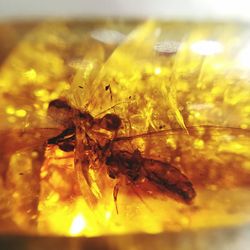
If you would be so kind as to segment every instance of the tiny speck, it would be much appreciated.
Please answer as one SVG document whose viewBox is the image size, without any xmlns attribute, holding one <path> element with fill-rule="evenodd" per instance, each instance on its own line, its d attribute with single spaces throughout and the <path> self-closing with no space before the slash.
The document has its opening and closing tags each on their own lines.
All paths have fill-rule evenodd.
<svg viewBox="0 0 250 250">
<path fill-rule="evenodd" d="M 84 88 L 81 86 L 77 86 L 82 89 Z"/>
<path fill-rule="evenodd" d="M 106 87 L 105 85 L 105 91 L 109 90 L 110 86 L 111 85 L 107 85 Z"/>
<path fill-rule="evenodd" d="M 19 175 L 24 175 L 24 173 L 20 172 Z"/>
</svg>

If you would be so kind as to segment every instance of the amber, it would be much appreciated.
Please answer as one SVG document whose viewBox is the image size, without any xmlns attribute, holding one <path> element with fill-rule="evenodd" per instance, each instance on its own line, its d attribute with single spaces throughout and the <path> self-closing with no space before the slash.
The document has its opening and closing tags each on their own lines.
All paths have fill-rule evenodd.
<svg viewBox="0 0 250 250">
<path fill-rule="evenodd" d="M 249 150 L 250 118 L 250 42 L 248 25 L 233 23 L 193 23 L 146 21 L 97 20 L 93 21 L 47 21 L 32 23 L 0 23 L 0 144 L 0 233 L 7 233 L 97 236 L 109 234 L 123 234 L 139 232 L 154 233 L 238 226 L 249 223 L 250 201 L 250 154 Z M 55 145 L 47 145 L 47 140 L 61 132 L 62 127 L 47 115 L 48 103 L 57 98 L 65 98 L 73 108 L 91 113 L 92 117 L 102 117 L 111 111 L 121 118 L 122 124 L 116 136 L 132 136 L 142 134 L 135 139 L 114 144 L 117 150 L 140 151 L 143 157 L 166 162 L 177 168 L 189 178 L 197 194 L 191 204 L 184 204 L 141 182 L 135 188 L 127 183 L 121 186 L 118 196 L 118 214 L 113 199 L 113 188 L 117 182 L 109 177 L 105 166 L 96 165 L 88 170 L 93 182 L 90 187 L 74 164 L 75 152 L 64 152 Z M 92 204 L 93 195 L 97 200 Z"/>
</svg>

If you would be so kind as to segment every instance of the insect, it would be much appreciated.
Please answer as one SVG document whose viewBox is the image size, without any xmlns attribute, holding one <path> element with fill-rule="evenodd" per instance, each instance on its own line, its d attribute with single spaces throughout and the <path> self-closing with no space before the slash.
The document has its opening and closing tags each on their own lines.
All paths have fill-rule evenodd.
<svg viewBox="0 0 250 250">
<path fill-rule="evenodd" d="M 105 166 L 109 177 L 117 180 L 117 184 L 114 186 L 113 193 L 114 202 L 117 203 L 117 199 L 119 188 L 122 178 L 127 185 L 134 185 L 141 182 L 142 179 L 146 179 L 161 191 L 182 202 L 188 204 L 194 199 L 196 193 L 190 180 L 177 168 L 163 161 L 143 157 L 140 151 L 136 149 L 132 152 L 120 149 L 115 145 L 123 140 L 130 140 L 134 137 L 117 137 L 116 135 L 122 124 L 121 118 L 117 115 L 109 112 L 100 118 L 94 118 L 90 113 L 81 111 L 73 108 L 64 100 L 57 99 L 49 103 L 48 114 L 56 119 L 59 117 L 59 122 L 65 126 L 65 128 L 62 133 L 48 140 L 48 145 L 57 145 L 62 150 L 66 152 L 75 151 L 75 164 L 76 168 L 84 177 L 91 190 L 93 183 L 88 174 L 89 168 L 93 167 L 98 160 L 98 165 Z M 106 131 L 113 134 L 110 138 L 103 132 Z"/>
</svg>

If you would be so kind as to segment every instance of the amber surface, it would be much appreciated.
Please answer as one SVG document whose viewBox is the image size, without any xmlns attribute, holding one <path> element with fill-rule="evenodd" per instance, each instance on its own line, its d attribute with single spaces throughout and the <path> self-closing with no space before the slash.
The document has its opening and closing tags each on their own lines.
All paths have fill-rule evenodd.
<svg viewBox="0 0 250 250">
<path fill-rule="evenodd" d="M 201 228 L 237 226 L 250 222 L 250 154 L 249 150 L 250 118 L 250 59 L 250 47 L 249 26 L 241 24 L 221 23 L 184 23 L 172 22 L 107 20 L 103 21 L 56 21 L 18 24 L 4 23 L 0 24 L 0 139 L 1 143 L 0 152 L 0 233 L 7 233 L 98 236 L 98 235 L 131 233 L 136 232 L 157 233 L 165 231 L 197 230 Z M 117 181 L 107 177 L 105 166 L 95 166 L 88 171 L 93 180 L 91 190 L 74 165 L 74 152 L 66 153 L 54 146 L 46 146 L 47 139 L 60 133 L 62 128 L 47 116 L 48 102 L 59 97 L 65 97 L 73 107 L 91 113 L 95 118 L 111 111 L 120 116 L 123 122 L 117 136 L 130 136 L 165 130 L 169 132 L 154 133 L 116 144 L 116 149 L 132 151 L 139 149 L 144 157 L 167 162 L 180 169 L 193 183 L 197 195 L 190 205 L 183 204 L 141 182 L 136 188 L 137 192 L 129 185 L 122 185 L 118 197 L 118 215 L 115 208 L 112 192 Z M 97 204 L 89 204 L 93 195 L 98 198 Z"/>
</svg>

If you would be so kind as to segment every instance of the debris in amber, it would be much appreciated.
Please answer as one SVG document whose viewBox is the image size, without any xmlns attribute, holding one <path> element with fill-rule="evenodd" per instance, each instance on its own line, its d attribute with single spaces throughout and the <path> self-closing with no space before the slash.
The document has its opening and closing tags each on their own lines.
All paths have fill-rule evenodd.
<svg viewBox="0 0 250 250">
<path fill-rule="evenodd" d="M 249 223 L 250 201 L 250 154 L 249 150 L 250 122 L 250 74 L 250 51 L 249 26 L 240 24 L 159 22 L 153 21 L 131 22 L 111 21 L 44 22 L 17 24 L 0 24 L 0 115 L 1 119 L 0 130 L 1 145 L 0 150 L 0 233 L 50 234 L 75 236 L 80 235 L 93 236 L 109 234 L 122 234 L 136 232 L 156 233 L 166 231 L 196 230 L 202 228 L 233 226 Z M 137 159 L 136 164 L 148 164 L 148 171 L 157 171 L 160 175 L 165 167 L 170 165 L 178 173 L 177 180 L 182 178 L 192 186 L 189 202 L 184 202 L 161 190 L 152 175 L 139 171 L 140 178 L 119 173 L 110 170 L 121 159 L 126 159 L 126 154 Z M 73 150 L 52 140 L 73 123 L 76 128 Z M 66 101 L 75 114 L 68 116 L 66 127 L 65 113 L 55 112 L 52 117 L 47 110 L 50 102 L 59 98 Z M 112 113 L 122 121 L 118 129 L 107 128 L 102 118 Z M 92 117 L 91 127 L 86 119 L 79 119 L 88 114 Z M 104 145 L 109 145 L 110 155 L 106 154 Z M 117 203 L 114 202 L 113 192 L 117 192 Z M 152 169 L 158 164 L 162 169 Z M 182 191 L 188 192 L 185 186 Z"/>
</svg>

